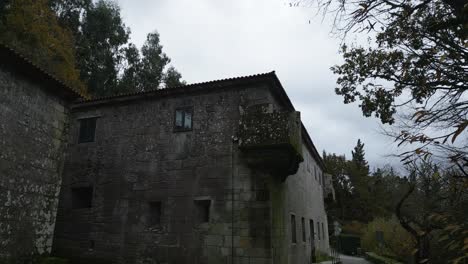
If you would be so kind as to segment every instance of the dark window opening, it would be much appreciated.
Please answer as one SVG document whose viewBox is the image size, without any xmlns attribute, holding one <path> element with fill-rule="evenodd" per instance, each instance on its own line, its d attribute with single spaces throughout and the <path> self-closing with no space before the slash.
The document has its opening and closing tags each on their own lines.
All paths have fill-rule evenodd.
<svg viewBox="0 0 468 264">
<path fill-rule="evenodd" d="M 291 215 L 291 239 L 292 243 L 297 243 L 296 232 L 296 224 L 295 215 Z"/>
<path fill-rule="evenodd" d="M 95 134 L 96 122 L 97 118 L 86 118 L 80 120 L 80 128 L 79 139 L 79 143 L 94 142 L 95 138 Z"/>
<path fill-rule="evenodd" d="M 195 207 L 195 221 L 198 223 L 204 223 L 209 222 L 210 216 L 210 207 L 211 201 L 209 200 L 196 200 L 194 201 Z"/>
<path fill-rule="evenodd" d="M 175 131 L 187 131 L 192 130 L 192 121 L 193 111 L 191 107 L 186 107 L 188 108 L 184 108 L 176 109 L 175 114 L 174 127 Z"/>
<path fill-rule="evenodd" d="M 72 209 L 90 208 L 92 207 L 92 203 L 93 189 L 92 187 L 77 187 L 71 189 L 72 199 Z"/>
<path fill-rule="evenodd" d="M 150 202 L 149 205 L 149 219 L 148 224 L 151 226 L 157 226 L 161 224 L 161 216 L 162 210 L 161 203 L 160 201 L 156 201 L 154 202 Z"/>
<path fill-rule="evenodd" d="M 320 222 L 317 222 L 317 228 L 318 240 L 322 239 L 321 238 L 320 227 Z"/>
<path fill-rule="evenodd" d="M 95 246 L 95 241 L 94 240 L 90 240 L 89 247 L 88 249 L 90 250 L 94 250 Z"/>
<path fill-rule="evenodd" d="M 302 238 L 303 242 L 306 242 L 306 232 L 305 227 L 306 229 L 305 224 L 305 220 L 303 216 L 301 220 L 302 228 Z"/>
<path fill-rule="evenodd" d="M 314 238 L 315 240 L 314 235 L 315 237 L 314 232 L 314 222 L 312 219 L 309 221 L 310 233 L 311 244 L 314 245 Z"/>
<path fill-rule="evenodd" d="M 322 238 L 325 239 L 324 227 L 324 223 L 322 221 L 321 225 L 322 229 Z"/>
</svg>

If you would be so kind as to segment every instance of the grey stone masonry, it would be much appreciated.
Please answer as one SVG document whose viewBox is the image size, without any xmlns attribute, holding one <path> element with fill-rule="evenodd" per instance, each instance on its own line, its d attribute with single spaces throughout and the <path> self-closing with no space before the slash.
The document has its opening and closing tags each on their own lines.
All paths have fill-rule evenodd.
<svg viewBox="0 0 468 264">
<path fill-rule="evenodd" d="M 68 111 L 63 101 L 47 92 L 41 84 L 24 76 L 11 71 L 5 67 L 0 67 L 0 263 L 2 258 L 26 259 L 34 254 L 40 254 L 49 253 L 51 249 L 61 181 L 61 174 L 68 123 Z"/>
<path fill-rule="evenodd" d="M 50 76 L 0 45 L 0 56 L 8 55 L 10 59 L 0 61 L 0 263 L 6 258 L 18 263 L 26 263 L 35 255 L 52 255 L 68 259 L 72 263 L 205 264 L 224 263 L 233 264 L 310 263 L 316 250 L 328 251 L 327 220 L 323 204 L 322 161 L 300 119 L 300 113 L 295 110 L 275 74 L 269 73 L 189 85 L 181 87 L 87 100 L 72 92 Z"/>
</svg>

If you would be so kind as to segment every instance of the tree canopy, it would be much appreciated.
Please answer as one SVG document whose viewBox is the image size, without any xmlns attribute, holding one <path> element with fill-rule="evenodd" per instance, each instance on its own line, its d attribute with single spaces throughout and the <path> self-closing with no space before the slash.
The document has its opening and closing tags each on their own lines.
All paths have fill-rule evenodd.
<svg viewBox="0 0 468 264">
<path fill-rule="evenodd" d="M 79 71 L 77 66 L 72 34 L 65 28 L 61 27 L 55 14 L 49 9 L 47 0 L 14 0 L 2 2 L 0 14 L 0 41 L 12 47 L 29 58 L 37 65 L 55 75 L 59 79 L 82 94 L 86 92 L 85 86 L 79 77 Z"/>
<path fill-rule="evenodd" d="M 159 36 L 156 31 L 149 33 L 146 41 L 140 51 L 130 40 L 130 29 L 125 25 L 121 16 L 119 6 L 114 2 L 107 0 L 94 1 L 90 0 L 42 0 L 38 1 L 24 0 L 7 0 L 0 3 L 0 26 L 2 30 L 0 39 L 8 43 L 35 61 L 42 62 L 47 70 L 56 75 L 60 79 L 77 86 L 81 89 L 88 88 L 88 93 L 93 97 L 107 96 L 159 88 L 178 86 L 184 84 L 181 74 L 172 66 L 168 67 L 170 59 L 163 51 Z"/>
<path fill-rule="evenodd" d="M 468 178 L 468 99 L 467 95 L 468 79 L 468 43 L 466 39 L 468 32 L 468 6 L 464 0 L 360 0 L 356 1 L 344 0 L 300 0 L 295 2 L 317 2 L 325 10 L 335 16 L 335 29 L 344 36 L 351 34 L 362 35 L 370 39 L 369 46 L 351 43 L 345 38 L 341 50 L 344 60 L 343 64 L 333 66 L 332 71 L 338 75 L 336 93 L 344 98 L 344 104 L 358 102 L 364 116 L 375 116 L 385 124 L 398 124 L 398 130 L 393 135 L 401 143 L 414 144 L 412 151 L 401 153 L 404 160 L 409 163 L 417 156 L 425 156 L 438 155 L 447 159 L 464 172 L 464 176 Z"/>
</svg>

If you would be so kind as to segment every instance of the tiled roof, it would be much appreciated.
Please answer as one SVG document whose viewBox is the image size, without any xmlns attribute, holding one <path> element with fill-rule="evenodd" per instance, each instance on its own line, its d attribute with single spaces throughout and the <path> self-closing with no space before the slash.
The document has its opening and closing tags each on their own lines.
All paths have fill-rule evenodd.
<svg viewBox="0 0 468 264">
<path fill-rule="evenodd" d="M 19 72 L 28 77 L 36 80 L 40 80 L 41 86 L 53 92 L 53 94 L 68 100 L 74 100 L 79 98 L 83 98 L 83 95 L 79 92 L 75 90 L 48 72 L 37 65 L 14 49 L 0 42 L 0 65 L 3 67 L 12 68 L 15 72 Z"/>
<path fill-rule="evenodd" d="M 238 77 L 228 78 L 204 82 L 196 83 L 174 87 L 159 89 L 152 89 L 150 90 L 133 92 L 110 96 L 106 96 L 95 98 L 81 100 L 81 103 L 90 103 L 95 102 L 100 104 L 103 103 L 119 102 L 125 100 L 134 100 L 152 97 L 160 97 L 168 95 L 172 95 L 183 94 L 187 92 L 192 92 L 205 91 L 213 89 L 217 89 L 255 82 L 264 81 L 273 77 L 277 79 L 274 71 L 271 72 L 258 74 Z"/>
</svg>

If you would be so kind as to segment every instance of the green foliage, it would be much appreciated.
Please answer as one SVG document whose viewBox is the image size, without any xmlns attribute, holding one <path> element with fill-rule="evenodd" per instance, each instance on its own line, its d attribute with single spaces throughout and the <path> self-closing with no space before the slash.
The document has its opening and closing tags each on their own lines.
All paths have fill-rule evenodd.
<svg viewBox="0 0 468 264">
<path fill-rule="evenodd" d="M 163 72 L 164 68 L 170 61 L 166 54 L 162 52 L 162 47 L 160 44 L 160 40 L 158 32 L 154 32 L 147 35 L 147 39 L 141 50 L 143 58 L 142 59 L 141 84 L 144 89 L 157 89 L 159 84 L 161 84 L 164 77 Z"/>
<path fill-rule="evenodd" d="M 120 9 L 115 3 L 102 0 L 92 5 L 85 11 L 80 29 L 76 34 L 78 55 L 78 64 L 81 70 L 81 77 L 88 85 L 90 93 L 96 96 L 102 96 L 115 94 L 118 81 L 118 70 L 123 58 L 122 52 L 124 45 L 128 42 L 130 33 L 129 29 L 125 27 L 120 15 Z"/>
<path fill-rule="evenodd" d="M 61 27 L 54 12 L 49 8 L 47 0 L 11 0 L 11 2 L 3 7 L 3 11 L 0 14 L 0 41 L 12 47 L 30 59 L 37 65 L 56 76 L 60 80 L 82 93 L 85 93 L 85 87 L 79 78 L 79 72 L 76 66 L 75 57 L 75 50 L 73 44 L 73 38 L 70 32 L 66 29 Z"/>
<path fill-rule="evenodd" d="M 401 263 L 395 260 L 388 258 L 380 256 L 372 252 L 366 252 L 365 255 L 367 260 L 368 260 L 373 263 L 378 264 L 401 264 Z"/>
<path fill-rule="evenodd" d="M 366 227 L 366 224 L 355 220 L 351 221 L 348 221 L 343 223 L 342 230 L 343 233 L 348 234 L 360 236 L 362 235 Z"/>
<path fill-rule="evenodd" d="M 321 251 L 317 250 L 316 253 L 316 260 L 315 262 L 317 263 L 327 261 L 333 260 L 333 258 L 327 254 Z"/>
<path fill-rule="evenodd" d="M 388 218 L 377 218 L 367 225 L 362 236 L 362 245 L 364 250 L 374 252 L 380 255 L 396 257 L 400 259 L 406 259 L 412 255 L 411 253 L 415 245 L 415 240 L 406 230 L 402 228 L 395 216 Z M 377 239 L 376 231 L 382 232 L 384 242 L 381 244 Z"/>
<path fill-rule="evenodd" d="M 344 32 L 372 32 L 375 37 L 369 39 L 372 43 L 367 46 L 344 44 L 341 49 L 344 60 L 343 64 L 332 67 L 332 71 L 338 75 L 336 93 L 342 96 L 345 104 L 358 102 L 364 116 L 376 116 L 385 124 L 398 123 L 397 131 L 390 133 L 401 144 L 415 144 L 415 148 L 407 152 L 400 153 L 403 161 L 409 163 L 417 157 L 428 157 L 435 154 L 441 155 L 456 166 L 462 169 L 464 176 L 468 177 L 468 141 L 464 140 L 468 132 L 468 109 L 467 90 L 468 84 L 467 51 L 468 8 L 463 1 L 436 0 L 432 1 L 412 0 L 408 1 L 398 0 L 373 0 L 345 1 L 322 1 L 329 4 L 337 3 L 338 16 L 342 15 L 347 17 Z M 397 110 L 404 112 L 395 119 Z"/>
<path fill-rule="evenodd" d="M 333 182 L 338 202 L 336 205 L 328 204 L 327 209 L 331 214 L 332 218 L 336 217 L 343 220 L 358 220 L 364 222 L 370 221 L 374 216 L 374 208 L 375 204 L 371 195 L 372 180 L 369 176 L 369 167 L 365 157 L 364 145 L 359 139 L 352 153 L 352 160 L 346 160 L 345 156 L 339 156 L 335 154 L 328 154 L 324 152 L 323 157 L 327 172 L 332 175 Z"/>
<path fill-rule="evenodd" d="M 172 66 L 167 69 L 165 76 L 165 82 L 166 88 L 181 86 L 186 84 L 186 82 L 182 80 L 182 75 Z"/>
<path fill-rule="evenodd" d="M 78 65 L 81 70 L 81 77 L 87 84 L 92 95 L 96 97 L 108 96 L 181 85 L 185 84 L 181 79 L 181 74 L 172 67 L 166 68 L 170 61 L 169 57 L 163 52 L 158 33 L 154 32 L 148 34 L 147 39 L 140 51 L 135 45 L 129 42 L 130 29 L 126 27 L 122 19 L 119 6 L 114 2 L 107 0 L 101 0 L 94 2 L 90 0 L 52 0 L 50 4 L 54 11 L 58 14 L 60 23 L 70 29 L 75 38 L 75 46 L 78 51 L 77 56 Z"/>
</svg>

